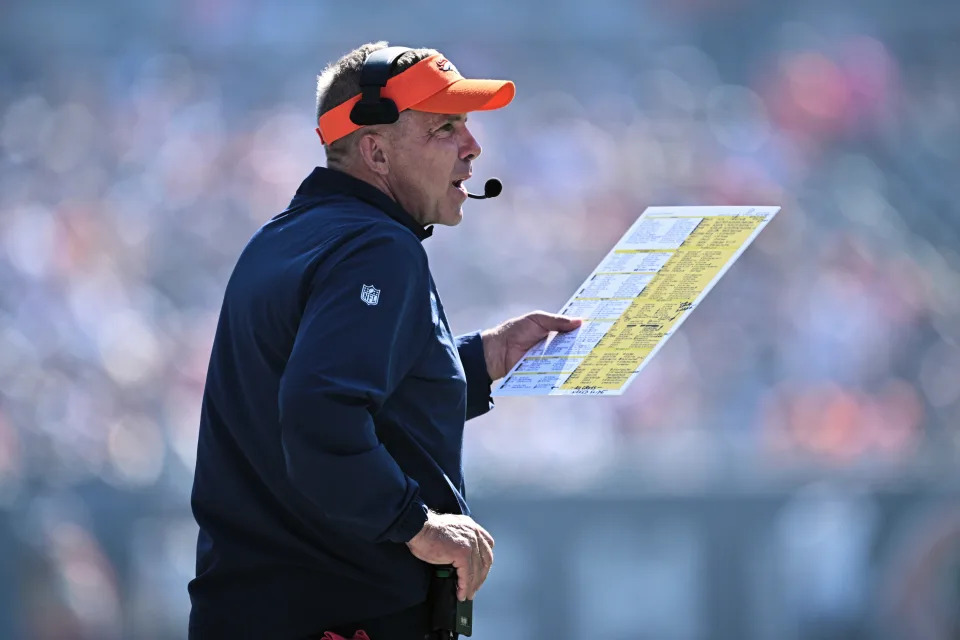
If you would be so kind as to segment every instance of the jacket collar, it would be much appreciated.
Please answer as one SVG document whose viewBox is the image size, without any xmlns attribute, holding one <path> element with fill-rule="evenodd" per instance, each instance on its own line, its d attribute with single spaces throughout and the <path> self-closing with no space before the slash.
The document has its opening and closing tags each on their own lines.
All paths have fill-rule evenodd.
<svg viewBox="0 0 960 640">
<path fill-rule="evenodd" d="M 340 171 L 323 167 L 316 167 L 310 175 L 302 182 L 295 196 L 309 198 L 327 195 L 333 192 L 348 195 L 363 201 L 379 209 L 412 231 L 421 242 L 432 235 L 433 226 L 423 227 L 395 201 L 386 194 L 372 185 L 366 182 Z"/>
</svg>

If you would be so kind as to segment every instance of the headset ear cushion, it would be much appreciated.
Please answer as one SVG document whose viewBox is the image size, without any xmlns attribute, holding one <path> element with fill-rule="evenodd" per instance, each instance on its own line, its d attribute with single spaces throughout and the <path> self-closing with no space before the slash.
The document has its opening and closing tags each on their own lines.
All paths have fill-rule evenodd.
<svg viewBox="0 0 960 640">
<path fill-rule="evenodd" d="M 399 117 L 399 112 L 394 101 L 388 98 L 380 98 L 377 103 L 366 103 L 362 100 L 358 101 L 351 110 L 350 118 L 353 123 L 359 125 L 390 124 L 395 123 Z"/>
</svg>

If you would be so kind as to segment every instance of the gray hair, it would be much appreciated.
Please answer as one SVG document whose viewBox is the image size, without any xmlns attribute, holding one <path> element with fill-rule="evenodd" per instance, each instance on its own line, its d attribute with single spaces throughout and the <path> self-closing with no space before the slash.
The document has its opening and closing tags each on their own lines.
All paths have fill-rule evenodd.
<svg viewBox="0 0 960 640">
<path fill-rule="evenodd" d="M 317 121 L 324 114 L 360 93 L 360 77 L 363 64 L 370 54 L 388 46 L 386 40 L 362 45 L 327 66 L 317 78 L 316 101 L 316 111 Z M 349 156 L 358 137 L 359 130 L 324 146 L 328 165 L 342 164 Z M 391 77 L 426 58 L 438 54 L 436 50 L 423 48 L 409 50 L 396 61 Z"/>
</svg>

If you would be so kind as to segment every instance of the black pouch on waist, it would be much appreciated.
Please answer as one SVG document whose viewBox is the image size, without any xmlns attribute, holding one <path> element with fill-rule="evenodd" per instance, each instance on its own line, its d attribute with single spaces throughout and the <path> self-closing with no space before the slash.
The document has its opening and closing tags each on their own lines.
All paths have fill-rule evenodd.
<svg viewBox="0 0 960 640">
<path fill-rule="evenodd" d="M 473 603 L 471 599 L 461 602 L 457 599 L 456 593 L 457 587 L 457 576 L 456 571 L 451 565 L 434 567 L 431 579 L 428 596 L 432 630 L 452 631 L 467 637 L 472 636 L 472 623 Z"/>
</svg>

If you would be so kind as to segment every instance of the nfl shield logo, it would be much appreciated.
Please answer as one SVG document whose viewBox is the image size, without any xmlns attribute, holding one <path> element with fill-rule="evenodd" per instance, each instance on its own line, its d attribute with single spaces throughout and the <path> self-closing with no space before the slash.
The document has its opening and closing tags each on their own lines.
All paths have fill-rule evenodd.
<svg viewBox="0 0 960 640">
<path fill-rule="evenodd" d="M 371 285 L 362 285 L 361 298 L 363 302 L 370 306 L 377 305 L 379 301 L 380 291 Z"/>
</svg>

